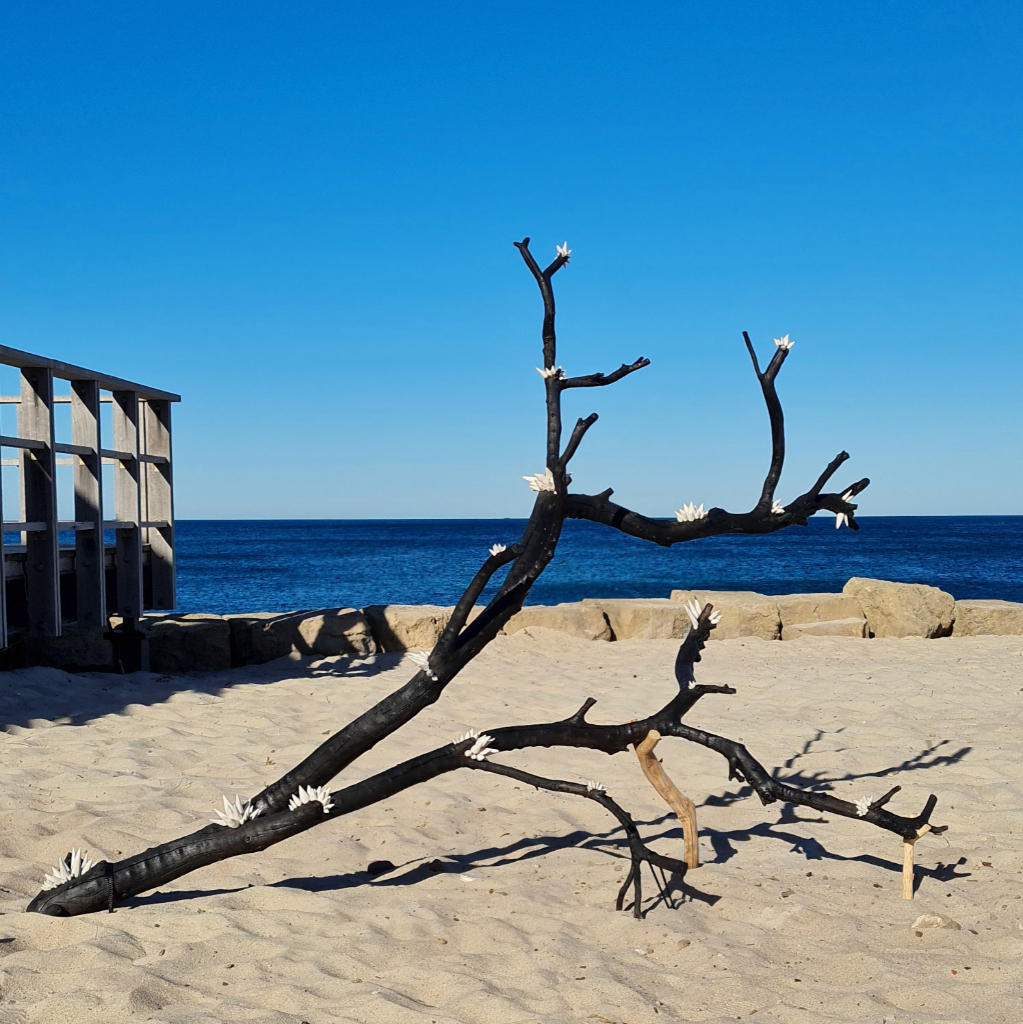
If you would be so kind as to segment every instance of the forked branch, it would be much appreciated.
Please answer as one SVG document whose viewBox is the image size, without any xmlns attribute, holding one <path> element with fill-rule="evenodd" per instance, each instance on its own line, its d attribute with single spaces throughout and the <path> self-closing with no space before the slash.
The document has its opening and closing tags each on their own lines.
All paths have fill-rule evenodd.
<svg viewBox="0 0 1023 1024">
<path fill-rule="evenodd" d="M 644 357 L 610 374 L 567 378 L 557 364 L 553 275 L 569 262 L 567 243 L 547 269 L 540 270 L 526 239 L 515 244 L 540 289 L 544 310 L 542 334 L 547 420 L 546 470 L 528 478 L 537 494 L 531 515 L 517 544 L 494 546 L 456 605 L 447 626 L 420 671 L 403 685 L 332 735 L 300 763 L 249 801 L 234 828 L 216 824 L 116 863 L 101 862 L 89 870 L 37 895 L 27 909 L 56 916 L 94 912 L 224 858 L 264 849 L 319 824 L 353 812 L 440 775 L 460 769 L 486 770 L 547 789 L 595 799 L 623 824 L 630 846 L 633 867 L 618 898 L 619 909 L 630 884 L 634 889 L 634 912 L 639 916 L 642 896 L 639 869 L 643 861 L 681 874 L 685 865 L 646 848 L 630 816 L 599 787 L 542 778 L 486 759 L 532 747 L 579 747 L 618 753 L 656 733 L 682 738 L 717 751 L 728 761 L 730 777 L 747 780 L 765 803 L 782 800 L 857 819 L 909 839 L 927 825 L 936 801 L 932 795 L 920 815 L 907 819 L 884 809 L 895 790 L 867 806 L 808 791 L 772 777 L 742 744 L 684 724 L 683 717 L 705 694 L 734 694 L 733 687 L 695 685 L 694 666 L 715 622 L 709 604 L 698 614 L 692 609 L 693 628 L 680 647 L 674 669 L 680 692 L 662 709 L 642 721 L 600 726 L 586 721 L 593 697 L 563 722 L 497 728 L 482 736 L 472 734 L 329 794 L 325 786 L 354 761 L 439 699 L 448 685 L 521 608 L 531 588 L 553 557 L 566 517 L 586 518 L 665 546 L 723 532 L 764 533 L 806 521 L 816 510 L 827 509 L 854 528 L 852 498 L 870 482 L 863 479 L 840 494 L 821 494 L 824 485 L 848 456 L 841 452 L 810 490 L 783 508 L 772 500 L 784 457 L 783 418 L 773 383 L 788 351 L 781 345 L 763 374 L 747 336 L 747 342 L 771 417 L 773 455 L 761 498 L 754 510 L 738 516 L 719 509 L 687 511 L 686 520 L 670 523 L 643 517 L 610 501 L 611 489 L 595 496 L 568 494 L 568 466 L 597 414 L 578 421 L 562 453 L 560 396 L 564 389 L 608 385 L 649 364 Z M 507 574 L 482 612 L 469 622 L 475 603 L 498 572 L 507 567 Z"/>
</svg>

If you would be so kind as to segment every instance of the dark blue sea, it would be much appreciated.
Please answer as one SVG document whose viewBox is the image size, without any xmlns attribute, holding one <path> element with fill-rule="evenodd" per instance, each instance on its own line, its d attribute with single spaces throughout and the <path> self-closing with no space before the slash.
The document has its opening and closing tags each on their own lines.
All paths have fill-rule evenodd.
<svg viewBox="0 0 1023 1024">
<path fill-rule="evenodd" d="M 860 517 L 860 531 L 836 530 L 830 515 L 766 536 L 722 536 L 663 549 L 589 522 L 567 521 L 556 557 L 531 592 L 527 603 L 550 604 L 592 597 L 667 597 L 673 588 L 752 590 L 768 594 L 840 590 L 850 576 L 864 576 L 939 586 L 957 598 L 994 598 L 1023 602 L 1023 516 L 937 517 Z M 524 520 L 499 520 L 177 521 L 179 607 L 182 611 L 220 613 L 287 610 L 392 603 L 453 605 L 495 542 L 511 544 L 520 537 Z"/>
</svg>

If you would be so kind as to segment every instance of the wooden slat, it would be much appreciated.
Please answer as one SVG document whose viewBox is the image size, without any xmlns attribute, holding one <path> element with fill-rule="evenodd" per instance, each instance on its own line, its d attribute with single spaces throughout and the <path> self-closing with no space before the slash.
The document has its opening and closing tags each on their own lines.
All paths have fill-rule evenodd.
<svg viewBox="0 0 1023 1024">
<path fill-rule="evenodd" d="M 5 404 L 20 404 L 21 400 L 20 396 L 12 396 L 0 395 L 0 405 Z M 58 394 L 53 397 L 54 404 L 69 404 L 73 401 L 71 395 Z M 113 402 L 112 396 L 108 395 L 101 395 L 100 400 L 101 403 L 109 404 Z"/>
<path fill-rule="evenodd" d="M 124 618 L 140 619 L 143 611 L 141 496 L 138 455 L 139 449 L 139 397 L 136 391 L 115 390 L 113 410 L 113 442 L 118 460 L 114 474 L 115 496 L 115 517 L 122 525 L 117 528 L 115 565 L 117 577 L 117 613 Z"/>
<path fill-rule="evenodd" d="M 99 382 L 95 380 L 72 381 L 72 445 L 57 445 L 57 451 L 73 450 L 79 457 L 76 461 L 74 476 L 76 521 L 71 528 L 75 528 L 75 566 L 78 610 L 77 621 L 84 626 L 96 628 L 107 626 L 103 530 L 102 459 L 98 453 L 101 447 L 101 434 Z"/>
<path fill-rule="evenodd" d="M 149 544 L 152 593 L 151 608 L 169 610 L 176 606 L 174 531 L 173 524 L 173 500 L 171 454 L 171 406 L 170 402 L 149 400 L 144 404 L 143 433 L 145 455 L 139 455 L 143 463 L 144 483 L 144 500 L 143 513 L 147 523 L 144 530 L 144 541 Z"/>
<path fill-rule="evenodd" d="M 0 364 L 5 364 L 25 369 L 46 369 L 53 376 L 72 381 L 81 380 L 96 380 L 100 387 L 113 392 L 133 393 L 143 398 L 175 402 L 181 400 L 179 395 L 152 388 L 119 378 L 89 370 L 70 364 L 29 353 L 6 346 L 0 345 Z"/>
<path fill-rule="evenodd" d="M 21 457 L 22 499 L 22 520 L 26 523 L 42 522 L 46 526 L 41 530 L 23 529 L 26 551 L 26 587 L 30 635 L 38 636 L 61 636 L 61 617 L 59 597 L 59 555 L 58 551 L 56 481 L 53 446 L 53 373 L 50 367 L 24 366 L 21 372 L 21 402 L 18 408 L 18 431 L 21 438 L 42 442 L 42 448 L 23 449 Z"/>
<path fill-rule="evenodd" d="M 43 450 L 47 448 L 47 442 L 33 438 L 17 437 L 4 435 L 0 435 L 0 446 L 17 448 L 25 450 Z"/>
</svg>

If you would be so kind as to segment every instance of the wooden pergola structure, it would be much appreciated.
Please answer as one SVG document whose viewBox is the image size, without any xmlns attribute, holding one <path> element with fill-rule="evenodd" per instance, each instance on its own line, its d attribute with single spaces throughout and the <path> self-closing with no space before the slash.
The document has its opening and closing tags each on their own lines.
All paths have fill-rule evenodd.
<svg viewBox="0 0 1023 1024">
<path fill-rule="evenodd" d="M 5 582 L 0 588 L 0 647 L 8 647 L 10 630 L 8 588 L 20 578 L 24 583 L 24 603 L 17 628 L 31 636 L 60 637 L 65 622 L 74 621 L 85 627 L 106 628 L 109 614 L 136 621 L 146 609 L 173 609 L 176 603 L 175 582 L 171 407 L 179 395 L 0 345 L 0 363 L 20 370 L 20 395 L 0 395 L 0 405 L 17 405 L 17 435 L 0 435 L 0 447 L 15 450 L 16 458 L 3 458 L 3 465 L 19 467 L 20 520 L 4 522 L 0 545 Z M 57 470 L 60 465 L 74 465 L 74 520 L 58 520 Z M 56 442 L 54 406 L 64 403 L 71 405 L 71 442 Z M 103 464 L 113 464 L 113 520 L 104 520 Z M 112 437 L 102 438 L 101 403 L 112 406 Z M 54 379 L 70 381 L 70 394 L 54 394 Z M 60 533 L 73 532 L 73 544 L 60 546 Z M 6 544 L 9 533 L 20 533 L 19 544 Z M 114 531 L 115 543 L 106 544 L 105 531 Z M 69 584 L 62 586 L 62 571 Z"/>
</svg>

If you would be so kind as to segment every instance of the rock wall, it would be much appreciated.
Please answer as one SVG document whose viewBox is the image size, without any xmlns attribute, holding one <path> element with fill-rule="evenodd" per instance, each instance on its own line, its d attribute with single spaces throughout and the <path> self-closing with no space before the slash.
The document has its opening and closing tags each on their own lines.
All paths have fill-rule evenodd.
<svg viewBox="0 0 1023 1024">
<path fill-rule="evenodd" d="M 507 635 L 532 627 L 550 629 L 590 641 L 646 639 L 681 640 L 691 626 L 684 602 L 711 603 L 723 616 L 711 639 L 808 640 L 817 637 L 875 638 L 1023 635 L 1023 604 L 996 600 L 956 600 L 936 587 L 853 577 L 841 592 L 768 596 L 752 592 L 673 590 L 669 599 L 593 599 L 550 606 L 528 605 L 512 618 L 503 631 Z M 440 606 L 378 605 L 363 609 L 343 608 L 237 615 L 152 615 L 144 620 L 143 668 L 169 674 L 214 671 L 269 662 L 282 657 L 368 656 L 379 653 L 432 649 L 448 622 L 453 608 Z M 71 671 L 109 670 L 113 654 L 103 630 L 83 631 L 71 623 L 60 638 L 34 638 L 23 643 L 24 663 L 60 667 Z M 483 609 L 475 607 L 469 622 Z"/>
</svg>

